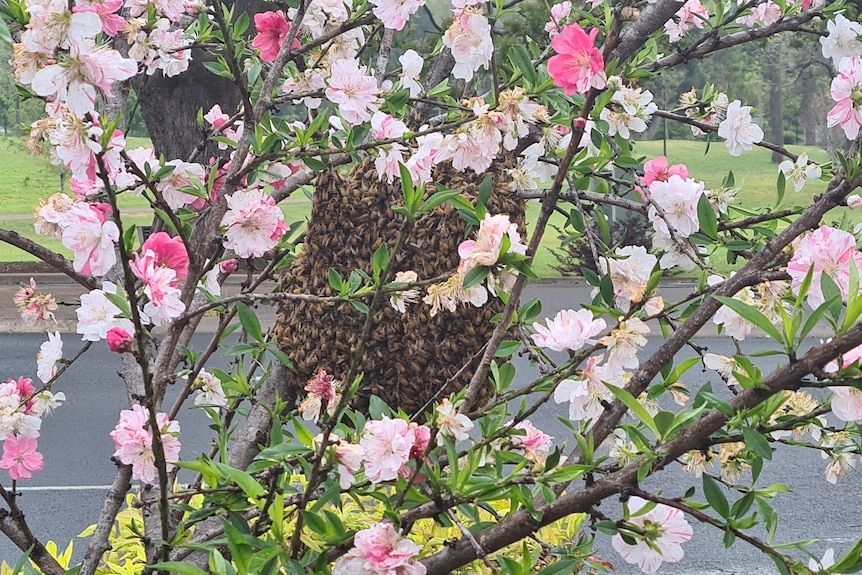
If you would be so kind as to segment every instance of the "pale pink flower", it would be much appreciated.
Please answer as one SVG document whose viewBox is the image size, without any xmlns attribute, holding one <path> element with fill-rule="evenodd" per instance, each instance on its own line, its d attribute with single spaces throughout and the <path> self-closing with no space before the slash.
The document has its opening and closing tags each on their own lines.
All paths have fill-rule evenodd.
<svg viewBox="0 0 862 575">
<path fill-rule="evenodd" d="M 533 323 L 533 329 L 537 332 L 531 336 L 536 345 L 556 351 L 562 351 L 567 350 L 576 351 L 584 346 L 593 337 L 599 334 L 607 327 L 604 319 L 594 319 L 591 311 L 584 309 L 576 311 L 570 309 L 558 312 L 553 319 L 546 319 L 546 327 L 539 323 Z"/>
<path fill-rule="evenodd" d="M 89 47 L 102 28 L 99 16 L 93 12 L 77 10 L 70 12 L 68 4 L 59 0 L 38 0 L 25 3 L 30 19 L 21 39 L 23 44 L 28 51 L 50 55 L 58 48 L 68 49 L 72 47 L 85 50 Z"/>
<path fill-rule="evenodd" d="M 350 14 L 348 9 L 343 0 L 311 0 L 308 5 L 305 16 L 302 20 L 302 28 L 308 31 L 313 38 L 318 38 L 328 32 L 330 32 L 348 20 Z M 293 12 L 289 11 L 290 17 L 295 17 Z"/>
<path fill-rule="evenodd" d="M 406 313 L 406 305 L 417 301 L 420 292 L 416 289 L 407 289 L 390 294 L 390 304 L 393 309 L 402 313 Z M 418 280 L 418 276 L 415 271 L 410 270 L 397 272 L 393 281 L 394 283 L 405 284 L 413 283 Z"/>
<path fill-rule="evenodd" d="M 147 409 L 137 404 L 130 409 L 121 411 L 119 422 L 110 434 L 115 444 L 116 450 L 114 454 L 123 464 L 132 465 L 132 478 L 147 483 L 154 483 L 158 475 L 152 448 L 153 433 L 149 426 Z M 170 420 L 166 413 L 157 413 L 156 417 L 168 472 L 178 460 L 181 446 L 179 441 L 180 427 L 178 422 Z"/>
<path fill-rule="evenodd" d="M 510 222 L 508 215 L 504 214 L 493 215 L 486 214 L 476 235 L 476 240 L 465 240 L 459 245 L 458 250 L 461 260 L 459 271 L 464 275 L 477 266 L 494 266 L 500 258 L 504 237 L 508 237 L 510 244 L 507 253 L 525 254 L 527 246 L 522 243 L 517 228 L 517 224 Z"/>
<path fill-rule="evenodd" d="M 463 441 L 469 439 L 469 431 L 474 427 L 474 423 L 465 415 L 458 413 L 457 409 L 448 398 L 444 398 L 438 406 L 436 410 L 436 416 L 435 421 L 440 430 L 437 439 L 439 445 L 444 444 L 443 436 L 447 435 L 453 437 L 455 441 Z"/>
<path fill-rule="evenodd" d="M 372 13 L 380 19 L 386 29 L 402 30 L 411 16 L 417 12 L 421 7 L 425 5 L 425 0 L 368 0 L 373 7 Z"/>
<path fill-rule="evenodd" d="M 75 200 L 66 194 L 60 193 L 54 193 L 47 200 L 40 198 L 40 206 L 37 208 L 35 216 L 35 229 L 36 233 L 60 239 L 62 236 L 62 230 L 66 225 L 66 214 L 73 209 L 76 204 Z"/>
<path fill-rule="evenodd" d="M 129 319 L 116 317 L 122 313 L 120 309 L 106 297 L 105 293 L 118 294 L 118 287 L 110 282 L 102 282 L 102 290 L 93 290 L 89 293 L 81 296 L 81 305 L 76 311 L 78 319 L 77 332 L 82 335 L 82 339 L 88 341 L 98 341 L 106 338 L 109 330 L 114 327 L 119 327 L 130 333 L 134 333 L 134 326 Z"/>
<path fill-rule="evenodd" d="M 380 522 L 356 533 L 354 540 L 355 547 L 340 559 L 333 568 L 333 575 L 425 575 L 426 567 L 415 559 L 421 548 L 410 540 L 401 537 L 391 523 Z"/>
<path fill-rule="evenodd" d="M 59 332 L 48 332 L 48 341 L 41 344 L 37 357 L 37 376 L 42 383 L 47 383 L 56 375 L 57 371 L 56 364 L 63 358 L 63 343 Z"/>
<path fill-rule="evenodd" d="M 858 194 L 852 194 L 846 198 L 847 206 L 851 209 L 856 210 L 862 208 L 862 197 Z"/>
<path fill-rule="evenodd" d="M 697 213 L 697 208 L 700 196 L 704 193 L 704 184 L 691 179 L 684 179 L 677 175 L 671 175 L 667 181 L 655 180 L 649 185 L 649 195 L 654 205 L 650 205 L 648 216 L 651 221 L 656 232 L 665 236 L 670 236 L 669 226 L 673 227 L 676 233 L 684 239 L 699 230 L 700 226 Z M 661 209 L 664 217 L 661 216 L 655 206 Z"/>
<path fill-rule="evenodd" d="M 856 443 L 847 431 L 841 431 L 839 432 L 824 434 L 821 444 L 822 447 L 834 450 L 836 448 L 851 448 L 837 453 L 834 451 L 829 452 L 825 451 L 821 451 L 821 457 L 825 459 L 832 459 L 824 471 L 827 481 L 831 484 L 836 484 L 839 478 L 845 476 L 854 470 L 858 463 L 858 457 L 854 452 L 856 447 Z"/>
<path fill-rule="evenodd" d="M 552 437 L 538 429 L 528 419 L 514 425 L 514 429 L 525 431 L 523 435 L 514 434 L 510 436 L 512 444 L 514 447 L 523 449 L 527 458 L 532 461 L 539 464 L 543 464 L 552 450 L 553 446 Z"/>
<path fill-rule="evenodd" d="M 260 50 L 260 59 L 268 63 L 274 62 L 283 44 L 290 32 L 290 25 L 282 10 L 258 13 L 254 15 L 255 26 L 258 32 L 252 43 L 252 48 Z M 295 36 L 290 49 L 297 49 L 302 45 Z"/>
<path fill-rule="evenodd" d="M 116 262 L 115 244 L 119 239 L 119 230 L 114 222 L 106 218 L 105 211 L 91 204 L 81 202 L 66 214 L 66 225 L 62 235 L 62 244 L 74 253 L 73 266 L 76 272 L 97 276 L 103 276 L 111 269 Z"/>
<path fill-rule="evenodd" d="M 837 284 L 843 296 L 847 297 L 850 283 L 850 266 L 852 261 L 858 270 L 862 270 L 862 254 L 857 250 L 854 236 L 847 232 L 826 226 L 822 226 L 816 230 L 803 236 L 794 247 L 794 252 L 787 267 L 788 273 L 791 277 L 791 288 L 797 296 L 801 285 L 809 270 L 813 270 L 807 297 L 808 304 L 816 309 L 825 302 L 821 287 L 821 277 L 825 273 Z"/>
<path fill-rule="evenodd" d="M 828 572 L 829 568 L 833 566 L 835 562 L 834 557 L 834 552 L 832 548 L 828 548 L 824 554 L 822 559 L 818 561 L 813 557 L 809 559 L 808 566 L 809 570 L 816 573 L 822 570 Z M 834 574 L 837 575 L 845 575 L 843 574 Z M 860 30 L 860 34 L 862 34 L 862 30 Z"/>
<path fill-rule="evenodd" d="M 150 250 L 144 256 L 131 264 L 133 273 L 142 279 L 144 283 L 144 291 L 149 300 L 144 306 L 143 310 L 153 324 L 157 326 L 169 324 L 187 309 L 181 299 L 181 292 L 176 274 L 173 269 L 165 267 L 156 267 L 154 258 Z"/>
<path fill-rule="evenodd" d="M 694 28 L 702 29 L 704 26 L 709 16 L 707 8 L 697 0 L 687 0 L 674 17 L 666 22 L 664 26 L 666 32 L 671 43 L 677 42 Z"/>
<path fill-rule="evenodd" d="M 66 398 L 64 392 L 59 392 L 55 394 L 46 390 L 31 396 L 32 398 L 29 403 L 32 405 L 32 413 L 38 417 L 42 417 L 53 414 L 54 410 L 59 407 Z"/>
<path fill-rule="evenodd" d="M 613 400 L 614 396 L 604 383 L 603 379 L 608 379 L 604 369 L 597 365 L 602 361 L 603 355 L 589 357 L 580 379 L 566 379 L 561 381 L 554 393 L 554 399 L 557 404 L 569 402 L 569 420 L 586 422 L 587 428 L 592 426 L 604 410 L 603 403 Z"/>
<path fill-rule="evenodd" d="M 855 56 L 842 59 L 838 67 L 840 72 L 837 77 L 833 79 L 831 86 L 831 98 L 838 103 L 829 112 L 827 116 L 827 127 L 840 125 L 844 131 L 847 138 L 853 140 L 857 139 L 862 122 L 862 71 L 862 60 Z"/>
<path fill-rule="evenodd" d="M 234 258 L 224 260 L 219 263 L 219 268 L 222 273 L 226 274 L 230 274 L 236 271 L 238 267 L 238 259 Z"/>
<path fill-rule="evenodd" d="M 609 352 L 607 367 L 611 374 L 619 375 L 627 369 L 636 369 L 639 365 L 637 354 L 648 341 L 646 336 L 650 331 L 648 325 L 638 318 L 631 318 L 620 323 L 619 327 L 606 336 L 602 337 L 599 342 L 605 345 Z"/>
<path fill-rule="evenodd" d="M 339 484 L 342 489 L 348 489 L 355 483 L 355 475 L 360 468 L 365 457 L 365 450 L 359 445 L 344 441 L 340 441 L 335 447 L 335 453 L 337 460 L 337 470 L 339 474 Z"/>
<path fill-rule="evenodd" d="M 284 215 L 271 196 L 265 195 L 258 189 L 236 191 L 226 198 L 228 209 L 223 218 L 220 225 L 225 228 L 225 248 L 234 250 L 239 257 L 244 258 L 259 257 L 275 247 L 289 227 L 284 221 Z"/>
<path fill-rule="evenodd" d="M 475 72 L 482 68 L 488 69 L 493 52 L 493 47 L 490 23 L 486 17 L 479 13 L 466 9 L 462 14 L 456 16 L 444 35 L 442 40 L 444 45 L 451 50 L 455 63 L 452 73 L 453 77 L 467 81 L 471 80 Z"/>
<path fill-rule="evenodd" d="M 332 62 L 331 73 L 325 93 L 327 99 L 337 105 L 344 121 L 351 125 L 369 121 L 373 113 L 377 111 L 380 90 L 374 77 L 368 74 L 367 67 L 358 63 L 356 59 L 343 59 Z"/>
<path fill-rule="evenodd" d="M 765 26 L 775 23 L 781 18 L 781 7 L 771 0 L 767 0 L 752 8 L 748 15 L 737 18 L 736 22 L 746 26 L 752 27 L 758 24 Z"/>
<path fill-rule="evenodd" d="M 41 470 L 43 466 L 43 455 L 37 452 L 38 444 L 36 439 L 24 436 L 20 437 L 10 436 L 5 439 L 3 446 L 3 455 L 0 461 L 0 468 L 9 470 L 10 478 L 14 481 L 21 479 L 30 479 L 32 472 Z"/>
<path fill-rule="evenodd" d="M 648 502 L 638 497 L 630 497 L 627 504 L 632 516 L 628 522 L 640 528 L 642 535 L 637 537 L 634 545 L 628 544 L 619 533 L 613 536 L 612 543 L 615 549 L 627 563 L 637 564 L 640 569 L 646 573 L 655 573 L 663 562 L 671 563 L 680 561 L 683 557 L 683 551 L 681 545 L 691 539 L 693 532 L 682 511 L 663 504 L 658 504 L 648 512 L 637 514 Z"/>
<path fill-rule="evenodd" d="M 845 57 L 862 57 L 862 43 L 858 38 L 862 33 L 862 26 L 857 22 L 849 20 L 842 14 L 837 14 L 834 20 L 827 20 L 828 36 L 820 36 L 823 58 L 831 58 L 834 65 L 838 66 Z"/>
<path fill-rule="evenodd" d="M 572 4 L 570 0 L 564 0 L 564 1 L 551 7 L 551 19 L 545 24 L 544 29 L 549 35 L 551 39 L 555 38 L 559 33 L 568 17 L 570 16 L 572 8 Z"/>
<path fill-rule="evenodd" d="M 409 461 L 416 439 L 415 434 L 404 419 L 392 419 L 385 416 L 380 420 L 374 420 L 367 422 L 360 444 L 366 453 L 365 464 L 366 474 L 370 482 L 375 484 L 396 479 L 401 468 Z"/>
<path fill-rule="evenodd" d="M 106 338 L 106 343 L 110 351 L 117 353 L 132 352 L 133 338 L 129 332 L 121 327 L 113 327 L 107 331 Z"/>
<path fill-rule="evenodd" d="M 603 56 L 594 43 L 599 29 L 593 28 L 588 36 L 578 24 L 572 24 L 563 28 L 561 33 L 554 37 L 551 43 L 556 54 L 548 60 L 548 73 L 553 79 L 554 85 L 563 88 L 567 95 L 572 95 L 576 93 L 585 94 L 590 88 L 603 89 L 606 84 L 606 79 Z"/>
<path fill-rule="evenodd" d="M 96 92 L 94 87 L 99 87 L 108 97 L 113 95 L 110 90 L 111 84 L 128 79 L 137 74 L 137 63 L 133 59 L 125 58 L 118 52 L 105 46 L 94 46 L 81 51 L 72 44 L 70 57 L 58 61 L 41 69 L 34 75 L 31 86 L 36 95 L 62 102 L 75 115 L 81 117 L 95 110 Z"/>
<path fill-rule="evenodd" d="M 614 288 L 615 304 L 620 310 L 627 312 L 632 304 L 641 302 L 644 296 L 647 283 L 655 266 L 658 262 L 657 258 L 651 254 L 642 246 L 626 246 L 615 249 L 616 258 L 600 258 L 600 265 L 603 270 L 608 270 Z"/>
<path fill-rule="evenodd" d="M 194 404 L 200 406 L 210 406 L 227 407 L 228 401 L 225 395 L 221 382 L 217 376 L 205 370 L 201 370 L 195 383 L 199 393 L 195 396 Z"/>
<path fill-rule="evenodd" d="M 412 98 L 418 97 L 422 93 L 423 89 L 418 79 L 421 74 L 424 63 L 424 59 L 414 50 L 411 49 L 406 51 L 403 55 L 399 57 L 399 62 L 402 66 L 401 71 L 401 87 L 408 89 Z"/>
<path fill-rule="evenodd" d="M 29 286 L 24 286 L 19 289 L 13 297 L 13 301 L 19 309 L 19 312 L 25 325 L 32 325 L 39 321 L 44 321 L 55 318 L 52 312 L 58 310 L 58 305 L 53 295 L 49 294 L 44 295 L 37 293 L 36 281 L 30 277 Z"/>
<path fill-rule="evenodd" d="M 400 166 L 403 162 L 403 152 L 407 149 L 403 145 L 397 142 L 387 144 L 377 147 L 377 156 L 375 160 L 375 167 L 380 181 L 385 177 L 388 184 L 400 177 Z M 394 119 L 391 115 L 376 111 L 371 119 L 371 132 L 373 137 L 381 140 L 386 139 L 401 138 L 408 130 L 406 125 L 402 121 Z"/>
<path fill-rule="evenodd" d="M 795 192 L 800 192 L 808 180 L 817 180 L 821 177 L 822 171 L 819 165 L 813 163 L 809 163 L 807 153 L 800 154 L 795 162 L 788 159 L 783 161 L 779 164 L 779 169 L 784 175 L 786 181 L 793 184 Z"/>
<path fill-rule="evenodd" d="M 195 163 L 188 163 L 181 160 L 172 160 L 165 163 L 165 166 L 174 166 L 174 170 L 168 175 L 156 183 L 156 188 L 163 196 L 168 206 L 173 210 L 198 201 L 201 197 L 182 191 L 186 188 L 201 189 L 206 178 L 206 173 L 202 165 Z"/>
<path fill-rule="evenodd" d="M 728 105 L 725 119 L 720 123 L 717 132 L 720 137 L 725 138 L 728 151 L 732 156 L 740 156 L 743 151 L 751 151 L 752 145 L 762 141 L 764 136 L 763 130 L 751 119 L 751 106 L 741 106 L 740 100 L 735 100 Z"/>
</svg>

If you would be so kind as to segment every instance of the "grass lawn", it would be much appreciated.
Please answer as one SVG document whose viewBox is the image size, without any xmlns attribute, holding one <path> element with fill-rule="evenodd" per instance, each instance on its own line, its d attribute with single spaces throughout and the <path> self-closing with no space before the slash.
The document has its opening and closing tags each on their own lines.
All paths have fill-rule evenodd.
<svg viewBox="0 0 862 575">
<path fill-rule="evenodd" d="M 728 171 L 733 170 L 737 185 L 745 184 L 737 198 L 737 204 L 744 208 L 775 207 L 777 199 L 776 186 L 777 166 L 770 162 L 770 152 L 759 147 L 738 157 L 729 156 L 722 141 L 712 142 L 706 154 L 706 141 L 668 141 L 668 155 L 671 163 L 683 163 L 688 166 L 692 177 L 705 181 L 707 187 L 720 185 Z M 60 190 L 60 171 L 45 158 L 30 156 L 17 138 L 0 137 L 0 225 L 32 238 L 36 237 L 33 227 L 32 214 L 40 199 Z M 549 226 L 533 267 L 540 276 L 553 276 L 560 275 L 552 268 L 557 262 L 549 250 L 559 247 L 560 239 L 555 229 Z M 281 205 L 287 222 L 305 221 L 310 212 L 310 202 L 299 192 Z M 810 183 L 797 195 L 789 185 L 781 207 L 810 205 L 813 194 L 821 193 L 825 188 L 825 182 Z M 636 143 L 635 154 L 649 159 L 662 154 L 662 141 L 649 141 Z M 26 261 L 34 258 L 13 247 L 0 243 L 0 261 Z M 121 199 L 121 209 L 138 210 L 147 206 L 144 199 L 125 193 Z M 823 163 L 829 160 L 823 150 L 790 145 L 791 152 L 800 153 L 807 150 L 812 160 Z M 532 229 L 539 212 L 539 204 L 532 200 L 527 207 L 527 229 Z M 128 149 L 150 145 L 146 138 L 127 138 Z M 147 224 L 149 218 L 141 215 L 129 215 L 129 222 L 137 224 Z M 551 220 L 551 226 L 562 228 L 565 218 L 555 213 Z M 862 213 L 849 213 L 850 222 L 856 223 L 862 220 Z M 839 220 L 847 210 L 835 210 L 835 215 L 828 220 Z M 63 251 L 59 243 L 48 241 L 47 246 Z"/>
</svg>

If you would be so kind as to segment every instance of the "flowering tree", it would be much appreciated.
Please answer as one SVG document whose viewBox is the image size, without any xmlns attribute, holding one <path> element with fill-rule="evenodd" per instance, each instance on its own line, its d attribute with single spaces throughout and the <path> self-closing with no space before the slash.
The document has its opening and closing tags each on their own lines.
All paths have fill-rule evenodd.
<svg viewBox="0 0 862 575">
<path fill-rule="evenodd" d="M 834 207 L 862 205 L 853 191 L 862 181 L 856 138 L 862 125 L 862 29 L 841 2 L 599 2 L 554 4 L 544 36 L 495 54 L 495 26 L 516 8 L 509 4 L 454 1 L 452 21 L 434 50 L 390 56 L 423 0 L 300 0 L 256 9 L 213 2 L 5 0 L 0 34 L 13 45 L 17 81 L 45 102 L 46 118 L 33 124 L 29 142 L 71 171 L 73 192 L 44 199 L 36 212 L 36 231 L 62 241 L 72 260 L 4 229 L 0 239 L 40 257 L 82 285 L 77 334 L 120 355 L 129 402 L 112 433 L 117 471 L 78 573 L 99 573 L 124 497 L 134 486 L 144 528 L 134 537 L 141 570 L 185 573 L 312 572 L 402 574 L 446 573 L 463 568 L 554 573 L 601 568 L 592 558 L 592 538 L 608 535 L 622 560 L 652 574 L 665 562 L 682 561 L 694 518 L 765 552 L 783 573 L 858 571 L 862 545 L 809 564 L 751 533 L 759 525 L 774 534 L 777 517 L 769 502 L 781 488 L 757 485 L 764 465 L 781 442 L 821 450 L 828 460 L 827 479 L 834 482 L 857 465 L 862 401 L 858 377 L 862 345 L 859 248 L 854 234 L 820 223 Z M 678 110 L 661 110 L 638 81 L 709 53 L 790 32 L 820 35 L 823 55 L 836 65 L 828 124 L 841 127 L 850 143 L 833 165 L 820 165 L 766 141 L 748 106 L 709 86 L 682 95 Z M 62 405 L 65 360 L 60 333 L 50 333 L 36 356 L 37 385 L 23 373 L 0 386 L 0 467 L 9 472 L 0 527 L 46 575 L 66 572 L 20 514 L 15 489 L 44 465 L 37 444 L 43 417 Z M 829 178 L 828 188 L 806 209 L 743 210 L 733 203 L 739 189 L 730 173 L 722 187 L 707 189 L 694 167 L 639 157 L 631 139 L 657 117 L 688 124 L 695 134 L 718 134 L 734 157 L 761 145 L 784 155 L 776 183 L 779 205 L 789 183 L 799 192 L 811 179 Z M 158 149 L 127 149 L 120 115 L 130 83 L 182 78 L 197 59 L 233 95 L 196 113 L 200 142 L 180 157 L 164 157 L 166 130 L 149 119 Z M 572 229 L 586 237 L 600 265 L 593 301 L 542 320 L 538 303 L 519 301 L 550 214 L 568 204 Z M 403 323 L 444 347 L 443 329 L 465 316 L 475 325 L 452 356 L 436 356 L 411 373 L 416 393 L 392 366 L 415 359 L 385 352 L 404 336 Z M 761 329 L 785 359 L 772 373 L 761 373 L 740 344 L 733 358 L 705 352 L 693 339 L 710 320 L 737 343 Z M 604 205 L 623 207 L 652 223 L 654 254 L 639 246 L 614 247 L 590 223 Z M 367 204 L 383 204 L 374 217 L 387 232 L 371 238 L 342 237 L 356 264 L 331 263 L 320 250 L 326 216 L 352 229 L 370 220 Z M 181 421 L 189 403 L 208 412 L 218 448 L 200 455 L 181 452 Z M 316 183 L 315 206 L 306 237 L 293 237 L 278 203 L 309 183 Z M 572 450 L 564 451 L 529 418 L 547 401 L 568 405 Z M 639 487 L 646 477 L 683 468 L 702 477 L 684 497 L 670 498 Z M 122 217 L 118 196 L 142 195 L 154 209 L 154 229 L 142 240 Z M 571 516 L 591 517 L 591 531 L 581 540 L 551 547 L 536 533 Z M 728 401 L 705 387 L 689 398 L 682 379 L 698 363 L 719 373 L 734 393 Z M 15 299 L 25 319 L 44 322 L 57 304 L 31 282 Z M 677 268 L 698 275 L 698 289 L 680 302 L 664 301 L 660 280 Z M 187 348 L 204 313 L 219 311 L 219 328 L 203 353 Z M 520 349 L 539 366 L 540 378 L 516 388 L 511 356 Z M 279 302 L 282 320 L 273 334 L 264 333 L 251 303 Z M 528 239 L 516 197 L 541 199 L 541 211 Z M 222 297 L 221 284 L 239 265 L 245 259 L 248 277 L 239 294 Z M 459 536 L 443 545 L 420 535 L 432 521 L 455 528 Z M 325 281 L 310 292 L 291 282 L 322 260 Z M 835 330 L 832 339 L 803 351 L 800 346 L 818 322 Z M 421 248 L 429 238 L 458 237 L 449 254 Z M 166 386 L 182 375 L 187 382 L 174 405 L 164 405 Z M 622 516 L 610 518 L 596 506 L 609 497 L 624 501 Z M 320 336 L 333 321 L 350 333 L 333 342 Z M 228 372 L 210 366 L 221 352 L 238 357 Z M 276 272 L 291 289 L 258 292 Z M 649 358 L 641 350 L 658 329 L 664 341 Z M 292 310 L 313 303 L 314 316 L 293 322 Z M 189 485 L 176 482 L 179 468 L 198 475 Z M 821 403 L 805 390 L 826 387 L 831 394 Z M 720 273 L 715 263 L 726 254 L 735 271 Z M 686 344 L 699 354 L 692 360 L 675 359 Z M 672 410 L 658 407 L 665 394 L 680 404 Z M 223 336 L 239 329 L 239 344 Z"/>
</svg>

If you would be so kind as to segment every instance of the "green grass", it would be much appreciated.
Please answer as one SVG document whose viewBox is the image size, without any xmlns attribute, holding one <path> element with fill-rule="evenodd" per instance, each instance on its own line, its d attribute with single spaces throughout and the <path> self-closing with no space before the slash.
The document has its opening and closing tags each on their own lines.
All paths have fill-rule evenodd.
<svg viewBox="0 0 862 575">
<path fill-rule="evenodd" d="M 668 141 L 668 155 L 671 163 L 683 163 L 688 166 L 692 177 L 703 180 L 708 187 L 718 186 L 729 171 L 733 171 L 737 185 L 743 184 L 743 188 L 737 197 L 737 206 L 747 209 L 775 207 L 777 202 L 776 179 L 778 167 L 770 162 L 770 151 L 759 147 L 738 157 L 729 156 L 722 141 L 711 142 L 708 153 L 705 141 Z M 59 169 L 44 158 L 30 156 L 17 138 L 0 137 L 0 225 L 36 239 L 31 216 L 40 199 L 60 190 Z M 564 218 L 554 213 L 534 264 L 534 269 L 540 276 L 555 276 L 559 274 L 552 268 L 557 262 L 549 250 L 558 248 L 561 240 L 553 226 L 563 228 Z M 281 205 L 289 223 L 305 221 L 310 213 L 311 203 L 299 192 Z M 825 182 L 810 183 L 797 195 L 789 185 L 781 207 L 804 206 L 811 204 L 812 196 L 825 190 Z M 662 141 L 636 142 L 634 155 L 650 159 L 662 154 Z M 34 258 L 13 247 L 0 243 L 0 261 L 28 261 Z M 137 210 L 147 206 L 145 199 L 125 193 L 120 202 L 121 209 Z M 823 163 L 829 160 L 823 150 L 789 145 L 790 150 L 796 153 L 807 151 L 813 161 Z M 539 203 L 530 201 L 527 207 L 527 227 L 531 232 L 539 213 Z M 845 210 L 835 210 L 835 216 L 830 215 L 830 220 L 839 220 L 846 212 L 852 223 L 862 222 L 862 214 Z M 150 141 L 144 138 L 127 138 L 127 147 L 150 146 Z M 137 214 L 129 216 L 129 223 L 146 224 L 148 218 Z M 59 243 L 48 241 L 46 246 L 63 251 Z"/>
</svg>

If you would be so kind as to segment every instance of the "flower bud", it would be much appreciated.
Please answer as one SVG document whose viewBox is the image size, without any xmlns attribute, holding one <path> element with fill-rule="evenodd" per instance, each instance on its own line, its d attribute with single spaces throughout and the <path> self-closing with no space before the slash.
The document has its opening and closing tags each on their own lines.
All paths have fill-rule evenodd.
<svg viewBox="0 0 862 575">
<path fill-rule="evenodd" d="M 110 351 L 118 353 L 132 353 L 132 335 L 124 329 L 119 327 L 114 327 L 107 332 L 106 337 L 106 342 Z"/>
<path fill-rule="evenodd" d="M 853 194 L 848 196 L 846 200 L 848 207 L 852 209 L 858 209 L 862 208 L 862 196 L 857 194 Z"/>
<path fill-rule="evenodd" d="M 235 272 L 238 266 L 238 261 L 234 258 L 221 261 L 219 265 L 221 273 L 229 274 Z"/>
</svg>

